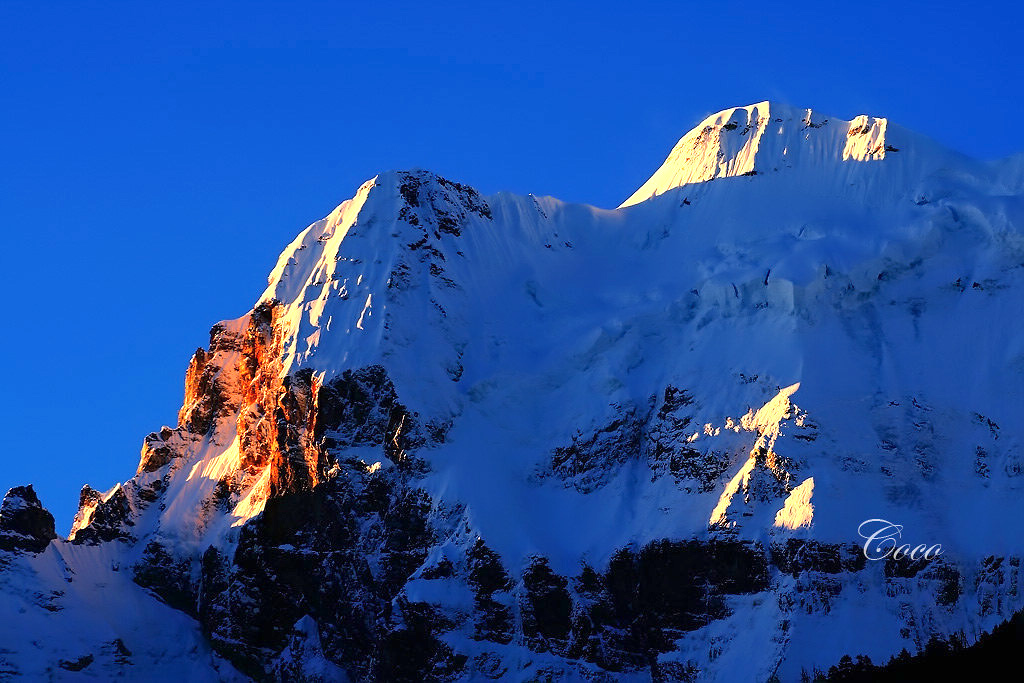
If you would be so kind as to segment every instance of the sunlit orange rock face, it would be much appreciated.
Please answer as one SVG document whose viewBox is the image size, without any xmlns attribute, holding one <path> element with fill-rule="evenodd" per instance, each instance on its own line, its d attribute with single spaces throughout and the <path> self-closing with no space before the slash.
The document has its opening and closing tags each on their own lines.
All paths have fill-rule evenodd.
<svg viewBox="0 0 1024 683">
<path fill-rule="evenodd" d="M 376 366 L 347 370 L 325 383 L 308 368 L 284 373 L 280 305 L 272 300 L 257 306 L 246 318 L 216 324 L 211 330 L 209 349 L 197 348 L 185 373 L 183 401 L 176 428 L 165 426 L 144 438 L 135 477 L 105 494 L 86 486 L 70 537 L 76 542 L 92 544 L 118 539 L 134 540 L 136 519 L 154 504 L 165 505 L 164 496 L 179 468 L 193 467 L 207 450 L 229 453 L 235 441 L 238 454 L 218 465 L 214 475 L 197 469 L 186 476 L 216 477 L 215 485 L 194 500 L 199 509 L 194 523 L 196 532 L 201 534 L 218 512 L 229 512 L 241 503 L 246 517 L 262 510 L 267 500 L 310 490 L 329 480 L 338 464 L 337 454 L 352 446 L 377 446 L 383 457 L 406 470 L 420 466 L 410 454 L 419 446 L 443 438 L 444 425 L 423 425 L 405 408 L 384 368 Z M 152 540 L 149 544 L 156 553 L 161 543 Z"/>
<path fill-rule="evenodd" d="M 239 440 L 239 469 L 249 478 L 267 471 L 267 496 L 272 497 L 310 489 L 321 483 L 336 460 L 332 454 L 339 429 L 346 434 L 344 445 L 369 443 L 382 445 L 388 458 L 399 465 L 406 459 L 406 447 L 417 441 L 415 420 L 398 400 L 393 386 L 382 368 L 368 368 L 346 372 L 325 385 L 307 368 L 282 377 L 280 332 L 277 323 L 277 303 L 271 302 L 257 306 L 251 317 L 241 343 L 236 382 L 241 397 L 236 427 Z M 203 385 L 216 390 L 216 382 Z"/>
<path fill-rule="evenodd" d="M 238 378 L 238 354 L 242 347 L 242 336 L 219 324 L 211 328 L 209 352 L 199 347 L 193 356 L 186 372 L 184 400 L 178 418 L 179 427 L 196 434 L 205 434 L 215 427 L 218 420 L 236 413 L 239 405 Z"/>
<path fill-rule="evenodd" d="M 254 474 L 269 466 L 268 495 L 273 496 L 311 488 L 321 481 L 326 468 L 323 454 L 312 441 L 313 407 L 318 386 L 309 370 L 282 377 L 281 358 L 281 340 L 276 325 L 276 305 L 272 302 L 257 307 L 251 317 L 243 338 L 237 379 L 243 403 L 237 417 L 237 432 L 239 439 L 239 467 L 247 473 Z"/>
<path fill-rule="evenodd" d="M 274 308 L 272 304 L 264 304 L 257 307 L 252 313 L 242 341 L 242 354 L 239 364 L 238 386 L 242 396 L 242 406 L 237 419 L 240 467 L 249 472 L 261 471 L 271 460 L 271 446 L 276 429 L 271 416 L 276 402 L 280 379 L 280 362 L 275 343 Z"/>
<path fill-rule="evenodd" d="M 71 538 L 90 543 L 132 536 L 133 519 L 162 497 L 178 469 L 192 466 L 205 450 L 229 451 L 237 437 L 237 454 L 211 474 L 196 470 L 199 476 L 216 478 L 216 485 L 195 501 L 203 512 L 197 518 L 197 529 L 204 529 L 217 511 L 229 512 L 242 501 L 246 516 L 262 509 L 268 499 L 310 490 L 328 480 L 342 450 L 354 446 L 378 446 L 386 459 L 406 469 L 418 465 L 409 455 L 417 447 L 436 438 L 425 436 L 422 426 L 400 401 L 388 374 L 380 365 L 349 370 L 325 383 L 308 368 L 284 374 L 279 303 L 272 301 L 261 304 L 243 319 L 216 324 L 211 330 L 209 349 L 196 349 L 185 374 L 184 397 L 177 427 L 166 427 L 145 436 L 135 477 L 110 494 L 85 489 Z M 443 426 L 427 425 L 430 435 L 443 433 Z"/>
<path fill-rule="evenodd" d="M 270 497 L 310 489 L 321 481 L 326 471 L 326 457 L 314 442 L 312 425 L 315 397 L 317 388 L 309 371 L 301 371 L 295 375 L 285 378 L 276 392 L 277 400 L 272 410 L 274 435 L 270 445 L 271 453 L 269 485 Z"/>
<path fill-rule="evenodd" d="M 250 315 L 236 322 L 219 323 L 211 329 L 209 349 L 197 348 L 186 370 L 183 401 L 177 427 L 164 427 L 144 438 L 135 479 L 124 484 L 123 490 L 108 499 L 90 488 L 83 497 L 71 538 L 90 538 L 90 533 L 79 534 L 100 519 L 110 528 L 99 539 L 130 536 L 129 519 L 159 498 L 176 469 L 191 461 L 200 450 L 212 446 L 228 448 L 237 434 L 237 459 L 219 472 L 216 487 L 200 504 L 203 508 L 230 510 L 252 489 L 246 504 L 260 510 L 266 499 L 309 490 L 326 480 L 338 445 L 379 444 L 387 457 L 398 463 L 404 461 L 416 423 L 395 396 L 394 389 L 382 367 L 347 372 L 326 386 L 307 368 L 286 375 L 282 368 L 282 343 L 277 302 L 271 301 L 257 306 Z"/>
<path fill-rule="evenodd" d="M 267 495 L 273 496 L 311 488 L 322 480 L 326 460 L 312 440 L 313 409 L 318 386 L 308 371 L 283 377 L 281 361 L 281 337 L 277 322 L 277 303 L 272 301 L 256 307 L 242 330 L 237 332 L 220 325 L 211 329 L 210 350 L 198 349 L 191 360 L 185 378 L 185 397 L 179 416 L 179 430 L 220 441 L 220 433 L 236 432 L 238 436 L 238 462 L 235 474 L 223 482 L 222 489 L 236 494 L 266 472 Z M 171 458 L 166 438 L 158 442 L 147 440 L 142 456 L 155 470 Z"/>
<path fill-rule="evenodd" d="M 184 401 L 178 415 L 178 424 L 191 427 L 194 431 L 205 432 L 209 425 L 210 411 L 212 400 L 217 397 L 212 390 L 213 373 L 220 369 L 208 364 L 209 355 L 205 349 L 199 347 L 193 355 L 186 372 Z"/>
</svg>

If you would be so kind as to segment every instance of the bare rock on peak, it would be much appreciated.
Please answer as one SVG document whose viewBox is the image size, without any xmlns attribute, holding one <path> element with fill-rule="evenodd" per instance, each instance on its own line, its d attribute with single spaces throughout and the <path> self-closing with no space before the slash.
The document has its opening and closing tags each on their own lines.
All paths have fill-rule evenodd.
<svg viewBox="0 0 1024 683">
<path fill-rule="evenodd" d="M 46 548 L 50 541 L 57 538 L 53 516 L 43 507 L 31 485 L 11 488 L 6 494 L 0 507 L 0 551 L 19 551 L 40 552 Z"/>
</svg>

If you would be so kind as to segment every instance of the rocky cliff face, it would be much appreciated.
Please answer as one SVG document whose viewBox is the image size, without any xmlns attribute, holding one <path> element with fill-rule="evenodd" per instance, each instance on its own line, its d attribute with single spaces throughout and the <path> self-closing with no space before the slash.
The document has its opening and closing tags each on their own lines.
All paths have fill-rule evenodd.
<svg viewBox="0 0 1024 683">
<path fill-rule="evenodd" d="M 218 323 L 189 364 L 178 423 L 145 436 L 135 476 L 104 492 L 85 486 L 69 540 L 60 540 L 31 488 L 11 490 L 0 510 L 1 610 L 28 615 L 23 632 L 5 631 L 0 664 L 16 674 L 156 672 L 220 680 L 798 680 L 802 670 L 827 669 L 844 655 L 869 654 L 877 661 L 955 633 L 970 641 L 1021 608 L 1020 434 L 1013 412 L 1023 402 L 1020 357 L 1024 202 L 1011 172 L 962 159 L 879 119 L 860 117 L 851 122 L 756 105 L 720 113 L 685 137 L 634 207 L 608 211 L 532 197 L 482 197 L 469 187 L 421 171 L 381 174 L 285 248 L 256 307 L 242 318 Z M 927 561 L 865 558 L 857 525 L 878 516 L 903 524 L 909 540 L 944 544 L 945 554 Z M 58 626 L 77 635 L 66 643 L 40 645 L 39 635 Z"/>
<path fill-rule="evenodd" d="M 10 552 L 14 551 L 39 552 L 46 548 L 50 541 L 57 538 L 53 516 L 43 508 L 32 486 L 12 488 L 7 492 L 0 507 L 0 550 Z"/>
</svg>

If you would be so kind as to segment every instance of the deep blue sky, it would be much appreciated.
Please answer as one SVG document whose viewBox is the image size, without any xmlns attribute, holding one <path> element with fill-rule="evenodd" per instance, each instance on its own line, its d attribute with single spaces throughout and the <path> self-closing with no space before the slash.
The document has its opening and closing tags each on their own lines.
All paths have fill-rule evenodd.
<svg viewBox="0 0 1024 683">
<path fill-rule="evenodd" d="M 104 489 L 133 475 L 143 435 L 175 420 L 187 361 L 215 321 L 244 314 L 259 295 L 280 250 L 297 232 L 352 194 L 362 181 L 385 169 L 421 166 L 470 184 L 483 191 L 534 192 L 611 208 L 626 197 L 656 169 L 679 136 L 710 112 L 772 98 L 846 119 L 861 112 L 886 116 L 968 154 L 989 159 L 1024 150 L 1022 13 L 1014 4 L 870 3 L 464 3 L 210 3 L 24 2 L 1 0 L 0 5 L 0 210 L 7 303 L 0 352 L 9 369 L 2 401 L 0 489 L 31 481 L 66 533 L 83 483 Z"/>
</svg>

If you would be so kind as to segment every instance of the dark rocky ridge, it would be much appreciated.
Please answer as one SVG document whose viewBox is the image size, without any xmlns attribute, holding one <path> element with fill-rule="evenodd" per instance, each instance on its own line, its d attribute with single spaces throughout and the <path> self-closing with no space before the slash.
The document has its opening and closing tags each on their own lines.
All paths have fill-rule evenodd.
<svg viewBox="0 0 1024 683">
<path fill-rule="evenodd" d="M 37 553 L 43 551 L 51 541 L 57 538 L 53 516 L 43 507 L 31 485 L 12 488 L 6 493 L 0 506 L 0 551 L 23 551 Z"/>
</svg>

